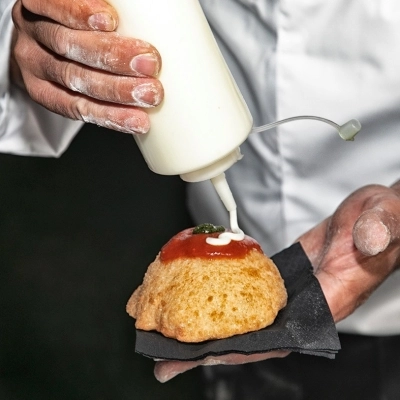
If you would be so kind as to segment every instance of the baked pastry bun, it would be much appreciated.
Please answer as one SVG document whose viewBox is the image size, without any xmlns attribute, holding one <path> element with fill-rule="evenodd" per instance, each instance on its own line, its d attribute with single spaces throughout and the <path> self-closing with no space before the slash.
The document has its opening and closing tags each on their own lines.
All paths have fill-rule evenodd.
<svg viewBox="0 0 400 400">
<path fill-rule="evenodd" d="M 206 242 L 207 237 L 218 237 L 219 233 L 195 233 L 195 228 L 189 228 L 177 234 L 166 244 L 148 268 L 142 284 L 138 287 L 129 300 L 126 308 L 129 315 L 136 319 L 135 328 L 148 331 L 155 330 L 166 336 L 184 342 L 200 342 L 213 339 L 220 339 L 261 329 L 273 323 L 279 311 L 286 305 L 287 295 L 283 280 L 273 261 L 264 254 L 259 244 L 253 238 L 246 236 L 242 241 L 231 241 L 228 245 L 218 246 L 211 245 Z"/>
</svg>

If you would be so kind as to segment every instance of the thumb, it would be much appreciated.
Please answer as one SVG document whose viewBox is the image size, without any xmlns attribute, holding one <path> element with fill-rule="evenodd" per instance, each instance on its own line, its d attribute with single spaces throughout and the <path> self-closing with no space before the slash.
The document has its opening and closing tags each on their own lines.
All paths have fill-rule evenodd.
<svg viewBox="0 0 400 400">
<path fill-rule="evenodd" d="M 364 211 L 357 220 L 353 229 L 353 241 L 358 250 L 365 255 L 369 256 L 373 256 L 386 250 L 389 245 L 400 237 L 400 204 L 397 205 L 398 212 L 394 213 L 390 210 L 386 210 L 380 207 L 375 207 L 371 209 Z"/>
</svg>

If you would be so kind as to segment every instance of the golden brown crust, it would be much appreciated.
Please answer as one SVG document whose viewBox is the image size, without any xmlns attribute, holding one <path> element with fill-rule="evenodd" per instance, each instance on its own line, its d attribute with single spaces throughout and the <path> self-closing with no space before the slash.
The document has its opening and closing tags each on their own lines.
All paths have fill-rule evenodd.
<svg viewBox="0 0 400 400">
<path fill-rule="evenodd" d="M 266 256 L 255 250 L 251 250 L 246 257 L 225 259 L 181 258 L 165 263 L 161 262 L 159 255 L 149 267 L 143 282 L 132 295 L 127 304 L 127 311 L 136 321 L 136 328 L 144 330 L 156 330 L 167 336 L 183 342 L 200 342 L 205 340 L 226 338 L 231 336 L 261 329 L 273 323 L 279 310 L 286 305 L 287 295 L 282 278 L 275 264 Z"/>
</svg>

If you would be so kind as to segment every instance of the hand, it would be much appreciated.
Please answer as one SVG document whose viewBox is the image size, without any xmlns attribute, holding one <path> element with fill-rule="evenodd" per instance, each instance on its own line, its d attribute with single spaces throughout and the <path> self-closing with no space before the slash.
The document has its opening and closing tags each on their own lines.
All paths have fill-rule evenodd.
<svg viewBox="0 0 400 400">
<path fill-rule="evenodd" d="M 341 204 L 333 215 L 305 234 L 299 239 L 313 266 L 326 298 L 335 321 L 337 322 L 349 315 L 368 298 L 371 294 L 399 264 L 400 254 L 400 181 L 390 188 L 377 185 L 366 186 L 353 193 Z"/>
<path fill-rule="evenodd" d="M 118 17 L 115 10 L 103 0 L 83 0 L 78 3 L 61 0 L 18 0 L 14 6 L 12 15 L 15 26 L 12 48 L 11 65 L 11 76 L 13 81 L 25 87 L 32 99 L 48 109 L 69 118 L 85 121 L 128 133 L 146 133 L 150 126 L 148 115 L 144 109 L 158 105 L 163 100 L 163 87 L 156 77 L 161 67 L 161 59 L 157 50 L 146 42 L 121 36 L 114 31 L 118 23 Z"/>
<path fill-rule="evenodd" d="M 366 300 L 369 295 L 399 264 L 400 254 L 400 181 L 391 188 L 376 185 L 364 187 L 351 195 L 342 203 L 333 215 L 303 235 L 299 239 L 313 266 L 327 300 L 335 321 L 337 322 L 349 315 Z M 156 377 L 160 382 L 164 382 L 183 372 L 201 365 L 238 364 L 261 361 L 269 358 L 286 356 L 290 352 L 273 352 L 261 354 L 247 355 L 231 354 L 218 357 L 209 357 L 203 360 L 193 362 L 163 361 L 156 363 L 154 372 Z"/>
</svg>

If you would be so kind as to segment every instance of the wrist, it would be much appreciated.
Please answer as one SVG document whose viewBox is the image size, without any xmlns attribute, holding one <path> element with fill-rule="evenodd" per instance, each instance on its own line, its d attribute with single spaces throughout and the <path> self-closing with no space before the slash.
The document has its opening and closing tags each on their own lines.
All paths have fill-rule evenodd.
<svg viewBox="0 0 400 400">
<path fill-rule="evenodd" d="M 348 289 L 346 285 L 341 281 L 322 271 L 316 273 L 316 276 L 319 281 L 333 318 L 336 323 L 342 320 L 352 313 L 364 301 L 353 291 Z"/>
</svg>

